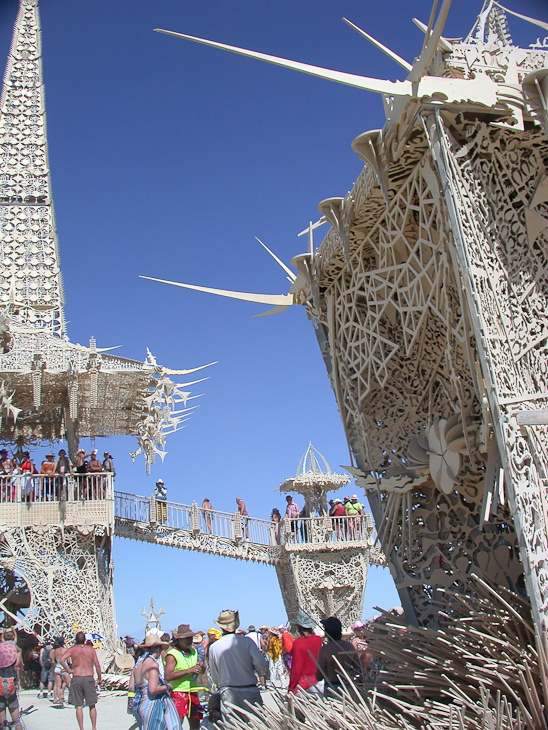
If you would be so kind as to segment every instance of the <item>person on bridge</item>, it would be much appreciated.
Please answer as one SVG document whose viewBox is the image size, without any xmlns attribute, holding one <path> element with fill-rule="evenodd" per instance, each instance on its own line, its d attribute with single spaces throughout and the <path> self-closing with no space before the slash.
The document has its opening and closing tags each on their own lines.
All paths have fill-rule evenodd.
<svg viewBox="0 0 548 730">
<path fill-rule="evenodd" d="M 197 649 L 193 645 L 193 638 L 195 634 L 188 624 L 180 624 L 172 633 L 175 644 L 165 655 L 165 681 L 172 685 L 172 698 L 181 721 L 187 716 L 189 722 L 190 730 L 196 730 L 199 726 L 203 715 L 200 711 L 200 701 L 198 695 L 198 686 L 197 677 L 205 672 L 205 663 L 199 662 Z"/>
<path fill-rule="evenodd" d="M 96 730 L 97 724 L 97 714 L 96 705 L 98 697 L 94 675 L 94 668 L 97 674 L 97 685 L 101 684 L 101 667 L 95 649 L 90 645 L 86 645 L 86 637 L 84 631 L 78 631 L 75 638 L 75 644 L 64 652 L 62 659 L 65 663 L 70 657 L 72 665 L 72 678 L 70 683 L 68 700 L 69 704 L 75 705 L 76 716 L 80 730 L 84 730 L 83 706 L 85 702 L 89 709 L 92 730 Z"/>
<path fill-rule="evenodd" d="M 248 512 L 245 503 L 241 497 L 237 497 L 236 499 L 238 510 L 241 516 L 242 531 L 243 531 L 246 540 L 249 540 L 248 525 Z"/>
<path fill-rule="evenodd" d="M 202 505 L 202 512 L 207 531 L 212 535 L 212 518 L 210 512 L 213 511 L 213 508 L 209 499 L 210 498 L 204 498 Z"/>
<path fill-rule="evenodd" d="M 249 711 L 249 707 L 246 703 L 253 705 L 262 705 L 263 701 L 257 684 L 256 675 L 257 673 L 262 688 L 266 687 L 267 664 L 262 654 L 253 641 L 245 636 L 234 634 L 239 626 L 239 611 L 223 610 L 215 623 L 223 632 L 223 637 L 210 646 L 209 659 L 211 676 L 221 695 L 221 712 L 224 720 L 234 711 L 229 704 Z M 246 716 L 242 716 L 245 722 L 249 722 Z"/>
<path fill-rule="evenodd" d="M 160 477 L 155 486 L 154 497 L 156 501 L 156 514 L 157 522 L 162 523 L 167 522 L 168 515 L 167 512 L 167 489 L 164 484 L 164 482 Z"/>
</svg>

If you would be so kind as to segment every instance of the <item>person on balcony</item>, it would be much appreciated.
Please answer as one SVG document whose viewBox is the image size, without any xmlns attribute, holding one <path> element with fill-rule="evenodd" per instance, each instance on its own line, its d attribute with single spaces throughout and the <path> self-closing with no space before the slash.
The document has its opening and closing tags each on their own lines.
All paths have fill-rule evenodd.
<svg viewBox="0 0 548 730">
<path fill-rule="evenodd" d="M 273 533 L 274 539 L 276 544 L 280 544 L 280 530 L 281 516 L 280 512 L 277 508 L 273 508 L 271 515 L 271 519 L 273 523 Z"/>
<path fill-rule="evenodd" d="M 1 496 L 0 498 L 2 502 L 8 502 L 13 501 L 12 488 L 12 481 L 9 477 L 13 474 L 13 463 L 6 449 L 2 449 L 0 452 L 0 474 Z"/>
<path fill-rule="evenodd" d="M 287 503 L 285 515 L 290 521 L 290 528 L 291 536 L 294 541 L 296 540 L 298 523 L 298 518 L 300 514 L 300 509 L 297 503 L 294 502 L 291 495 L 287 495 L 286 498 Z M 286 539 L 290 536 L 286 535 Z"/>
<path fill-rule="evenodd" d="M 58 458 L 55 464 L 55 472 L 58 476 L 56 480 L 56 491 L 58 498 L 66 500 L 68 491 L 67 488 L 67 481 L 68 477 L 72 472 L 72 465 L 69 458 L 68 458 L 64 449 L 61 449 L 58 454 Z"/>
<path fill-rule="evenodd" d="M 50 452 L 46 454 L 46 459 L 42 462 L 40 471 L 41 501 L 52 501 L 55 496 L 55 481 L 53 477 L 55 470 L 54 454 Z"/>
<path fill-rule="evenodd" d="M 345 507 L 344 507 L 341 499 L 337 498 L 333 500 L 334 505 L 331 512 L 333 527 L 337 539 L 346 539 L 346 531 L 343 517 L 345 516 Z"/>
<path fill-rule="evenodd" d="M 104 453 L 104 458 L 102 466 L 102 470 L 107 473 L 111 473 L 114 482 L 116 475 L 116 471 L 113 462 L 113 457 L 106 450 Z"/>
<path fill-rule="evenodd" d="M 76 469 L 79 495 L 79 499 L 84 499 L 88 498 L 87 474 L 88 470 L 88 464 L 85 460 L 92 454 L 86 454 L 84 449 L 80 448 L 76 454 Z"/>
<path fill-rule="evenodd" d="M 358 501 L 358 497 L 355 493 L 346 505 L 345 510 L 345 514 L 349 517 L 348 524 L 350 536 L 351 539 L 359 539 L 360 530 L 359 528 L 360 518 L 364 513 L 362 504 Z"/>
<path fill-rule="evenodd" d="M 167 507 L 167 490 L 162 479 L 158 479 L 155 486 L 154 497 L 156 501 L 156 518 L 158 523 L 166 523 L 168 518 Z"/>
<path fill-rule="evenodd" d="M 30 457 L 30 453 L 26 450 L 23 454 L 23 458 L 20 465 L 21 477 L 21 493 L 23 501 L 33 502 L 36 496 L 34 480 L 32 476 L 37 473 L 36 467 Z"/>
<path fill-rule="evenodd" d="M 104 485 L 102 477 L 96 476 L 104 471 L 102 464 L 97 457 L 98 453 L 97 449 L 93 449 L 91 455 L 90 461 L 88 463 L 88 472 L 94 476 L 88 477 L 90 489 L 90 497 L 93 499 L 104 499 Z"/>
</svg>

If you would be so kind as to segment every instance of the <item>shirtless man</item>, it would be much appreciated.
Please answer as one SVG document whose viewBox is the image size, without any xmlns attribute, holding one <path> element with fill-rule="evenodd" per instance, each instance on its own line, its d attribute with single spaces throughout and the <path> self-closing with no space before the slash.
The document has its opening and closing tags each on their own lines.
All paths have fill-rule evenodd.
<svg viewBox="0 0 548 730">
<path fill-rule="evenodd" d="M 85 644 L 85 633 L 80 631 L 75 636 L 76 643 L 65 652 L 62 658 L 65 663 L 70 657 L 72 664 L 72 680 L 70 684 L 68 702 L 75 706 L 77 719 L 80 730 L 84 730 L 83 709 L 84 699 L 89 708 L 92 730 L 96 730 L 97 713 L 96 709 L 97 697 L 96 685 L 94 678 L 94 666 L 97 673 L 97 683 L 101 684 L 101 669 L 95 649 L 91 646 Z"/>
<path fill-rule="evenodd" d="M 346 679 L 336 660 L 340 663 L 351 679 L 361 675 L 361 665 L 358 653 L 351 642 L 342 639 L 342 626 L 340 620 L 334 616 L 321 621 L 325 631 L 327 642 L 320 647 L 317 660 L 316 680 L 326 679 L 325 684 L 324 695 L 328 696 L 342 687 Z"/>
</svg>

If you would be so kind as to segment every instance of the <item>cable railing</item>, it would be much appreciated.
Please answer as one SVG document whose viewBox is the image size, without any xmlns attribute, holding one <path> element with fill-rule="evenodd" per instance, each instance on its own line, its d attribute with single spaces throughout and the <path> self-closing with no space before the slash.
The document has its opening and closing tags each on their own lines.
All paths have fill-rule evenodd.
<svg viewBox="0 0 548 730">
<path fill-rule="evenodd" d="M 285 517 L 279 523 L 242 515 L 238 512 L 232 513 L 200 508 L 195 501 L 191 506 L 157 499 L 153 496 L 147 497 L 115 491 L 115 519 L 129 521 L 153 527 L 158 530 L 185 530 L 197 535 L 203 534 L 232 540 L 270 546 L 287 545 L 362 542 L 373 543 L 373 526 L 371 515 L 332 517 L 326 516 L 292 519 Z"/>
</svg>

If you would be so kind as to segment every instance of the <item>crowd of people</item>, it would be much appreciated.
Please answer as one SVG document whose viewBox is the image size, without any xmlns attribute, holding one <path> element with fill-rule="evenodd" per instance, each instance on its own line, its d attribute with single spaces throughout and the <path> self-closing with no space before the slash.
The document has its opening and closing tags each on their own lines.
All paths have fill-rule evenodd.
<svg viewBox="0 0 548 730">
<path fill-rule="evenodd" d="M 130 707 L 141 730 L 180 730 L 183 719 L 187 718 L 191 730 L 195 730 L 200 726 L 214 726 L 216 722 L 231 715 L 263 704 L 262 692 L 269 688 L 290 695 L 302 691 L 328 697 L 339 692 L 348 682 L 357 683 L 371 670 L 372 659 L 367 650 L 364 623 L 356 622 L 349 637 L 344 639 L 340 619 L 332 616 L 317 623 L 305 613 L 298 614 L 292 633 L 285 627 L 249 626 L 247 631 L 241 630 L 238 611 L 225 610 L 220 613 L 213 627 L 206 632 L 192 630 L 188 624 L 180 624 L 170 635 L 153 629 L 139 645 L 128 635 L 125 640 L 127 650 L 136 659 L 129 686 Z M 204 704 L 207 696 L 207 711 Z M 208 716 L 204 721 L 204 711 Z"/>
<path fill-rule="evenodd" d="M 98 456 L 98 449 L 93 449 L 88 455 L 83 448 L 77 451 L 73 461 L 69 457 L 64 449 L 59 450 L 57 459 L 52 451 L 47 453 L 39 468 L 35 465 L 28 450 L 16 456 L 9 456 L 7 449 L 0 449 L 0 502 L 14 502 L 17 498 L 17 490 L 20 489 L 20 497 L 22 501 L 29 503 L 37 501 L 43 502 L 67 498 L 67 477 L 71 476 L 76 481 L 76 499 L 104 498 L 104 483 L 100 474 L 111 473 L 114 479 L 116 474 L 112 456 L 108 451 L 104 452 L 102 462 Z"/>
</svg>

